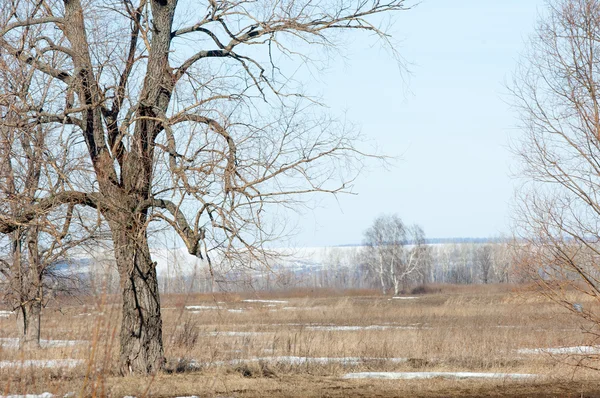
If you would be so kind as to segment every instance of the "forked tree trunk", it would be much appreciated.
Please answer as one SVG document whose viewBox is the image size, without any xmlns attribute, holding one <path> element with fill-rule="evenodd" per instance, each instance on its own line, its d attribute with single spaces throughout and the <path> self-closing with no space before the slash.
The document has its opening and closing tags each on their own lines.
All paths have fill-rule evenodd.
<svg viewBox="0 0 600 398">
<path fill-rule="evenodd" d="M 12 256 L 14 277 L 13 288 L 17 294 L 17 303 L 18 308 L 17 319 L 17 324 L 19 332 L 19 347 L 27 349 L 35 349 L 40 347 L 40 332 L 42 300 L 42 287 L 38 269 L 37 256 L 37 242 L 32 247 L 31 239 L 28 240 L 29 260 L 24 254 L 24 250 L 23 239 L 25 235 L 21 229 L 17 229 L 12 236 Z"/>
<path fill-rule="evenodd" d="M 111 223 L 111 227 L 115 246 L 115 256 L 119 272 L 123 299 L 122 316 L 120 335 L 120 370 L 122 374 L 136 373 L 147 374 L 160 370 L 164 362 L 164 355 L 162 339 L 162 323 L 160 309 L 159 287 L 156 271 L 156 264 L 151 261 L 150 252 L 145 230 L 132 231 L 131 229 Z"/>
</svg>

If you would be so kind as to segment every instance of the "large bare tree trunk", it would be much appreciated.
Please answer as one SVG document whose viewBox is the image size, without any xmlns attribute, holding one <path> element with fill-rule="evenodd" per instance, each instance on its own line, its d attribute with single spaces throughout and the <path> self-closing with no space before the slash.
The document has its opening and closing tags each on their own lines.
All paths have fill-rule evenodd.
<svg viewBox="0 0 600 398">
<path fill-rule="evenodd" d="M 115 246 L 115 256 L 120 277 L 123 301 L 120 337 L 120 370 L 122 374 L 137 373 L 152 373 L 160 370 L 164 362 L 164 355 L 162 337 L 162 323 L 160 309 L 159 288 L 155 264 L 151 259 L 146 233 L 144 229 L 131 230 L 123 228 L 122 224 L 116 223 L 111 223 L 111 227 Z"/>
<path fill-rule="evenodd" d="M 36 349 L 40 347 L 41 310 L 42 306 L 41 300 L 35 299 L 21 305 L 20 312 L 22 319 L 18 320 L 20 332 L 20 347 L 26 349 Z"/>
<path fill-rule="evenodd" d="M 12 257 L 14 272 L 13 290 L 15 291 L 18 308 L 17 322 L 19 331 L 19 347 L 27 349 L 34 349 L 40 347 L 40 327 L 42 300 L 42 287 L 40 278 L 37 271 L 37 262 L 34 262 L 37 251 L 37 246 L 32 246 L 31 241 L 32 236 L 30 235 L 27 244 L 29 251 L 29 259 L 24 255 L 23 248 L 23 240 L 25 233 L 20 228 L 12 234 Z"/>
<path fill-rule="evenodd" d="M 40 262 L 39 239 L 39 231 L 37 227 L 31 227 L 28 232 L 27 247 L 29 256 L 27 278 L 28 276 L 28 286 L 24 290 L 27 291 L 26 301 L 21 305 L 21 310 L 23 317 L 23 326 L 21 338 L 21 346 L 28 349 L 34 349 L 40 347 L 41 314 L 43 298 L 43 270 Z"/>
</svg>

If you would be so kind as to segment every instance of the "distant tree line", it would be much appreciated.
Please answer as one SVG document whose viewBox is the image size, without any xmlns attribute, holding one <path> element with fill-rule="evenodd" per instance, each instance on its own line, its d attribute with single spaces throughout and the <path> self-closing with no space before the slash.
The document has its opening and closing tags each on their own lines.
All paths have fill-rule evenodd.
<svg viewBox="0 0 600 398">
<path fill-rule="evenodd" d="M 495 240 L 494 243 L 460 243 L 405 245 L 386 245 L 380 248 L 370 246 L 338 247 L 320 248 L 319 260 L 308 258 L 292 262 L 288 261 L 274 262 L 270 270 L 256 270 L 220 267 L 213 264 L 213 273 L 208 267 L 200 266 L 192 272 L 181 270 L 159 275 L 159 287 L 164 293 L 262 291 L 284 290 L 293 288 L 363 289 L 376 289 L 388 294 L 409 293 L 419 286 L 430 284 L 463 284 L 518 283 L 522 282 L 521 276 L 516 272 L 513 257 L 514 247 L 507 241 Z M 91 285 L 106 289 L 109 285 L 116 292 L 118 288 L 117 275 L 107 278 L 105 274 L 97 273 L 93 278 L 96 282 Z M 384 261 L 381 267 L 380 258 Z"/>
</svg>

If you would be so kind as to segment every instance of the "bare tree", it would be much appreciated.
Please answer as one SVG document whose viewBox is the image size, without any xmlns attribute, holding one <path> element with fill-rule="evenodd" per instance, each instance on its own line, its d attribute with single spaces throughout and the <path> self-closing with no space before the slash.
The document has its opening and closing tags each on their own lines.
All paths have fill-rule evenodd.
<svg viewBox="0 0 600 398">
<path fill-rule="evenodd" d="M 380 216 L 375 219 L 372 226 L 367 229 L 364 234 L 365 251 L 364 253 L 365 261 L 369 269 L 377 275 L 381 285 L 382 292 L 385 296 L 391 284 L 394 289 L 394 293 L 397 294 L 400 281 L 396 272 L 398 263 L 400 259 L 402 248 L 406 241 L 406 231 L 402 220 L 396 215 L 389 216 Z"/>
<path fill-rule="evenodd" d="M 508 283 L 513 282 L 511 278 L 513 271 L 513 266 L 515 249 L 519 250 L 519 244 L 517 241 L 509 240 L 505 238 L 500 238 L 496 243 L 492 245 L 493 257 L 493 273 L 495 276 L 497 282 L 502 283 Z"/>
<path fill-rule="evenodd" d="M 405 253 L 404 259 L 402 263 L 402 267 L 404 290 L 407 290 L 409 283 L 414 282 L 427 283 L 431 269 L 431 254 L 429 246 L 427 245 L 425 232 L 421 226 L 416 224 L 408 228 L 408 238 L 410 245 L 409 249 Z"/>
<path fill-rule="evenodd" d="M 492 246 L 489 244 L 485 244 L 477 247 L 475 253 L 475 264 L 479 270 L 480 274 L 481 280 L 484 284 L 488 284 L 490 280 L 491 272 L 493 268 L 494 259 L 493 258 Z"/>
<path fill-rule="evenodd" d="M 384 295 L 392 287 L 395 296 L 400 293 L 402 286 L 405 291 L 410 282 L 410 278 L 417 275 L 426 258 L 425 236 L 423 230 L 417 225 L 407 228 L 397 215 L 391 215 L 377 217 L 371 226 L 365 232 L 365 248 L 363 256 L 369 270 L 377 275 Z"/>
<path fill-rule="evenodd" d="M 37 80 L 32 67 L 21 67 L 15 62 L 0 60 L 0 190 L 3 199 L 2 212 L 10 215 L 17 226 L 4 240 L 6 250 L 0 264 L 6 300 L 16 309 L 21 333 L 20 344 L 28 348 L 39 347 L 40 337 L 40 324 L 42 308 L 48 300 L 46 293 L 55 292 L 61 286 L 69 286 L 59 281 L 69 276 L 56 270 L 57 266 L 68 261 L 68 251 L 93 237 L 94 227 L 81 227 L 82 214 L 71 204 L 47 209 L 36 214 L 34 222 L 21 225 L 17 220 L 39 197 L 60 194 L 69 184 L 67 176 L 80 171 L 79 157 L 71 150 L 69 142 L 73 137 L 50 126 L 20 118 L 23 110 L 41 107 L 51 94 L 48 90 L 47 80 Z"/>
<path fill-rule="evenodd" d="M 520 261 L 548 295 L 569 309 L 573 309 L 572 300 L 566 292 L 569 288 L 579 290 L 597 302 L 600 297 L 600 235 L 598 225 L 600 218 L 600 203 L 597 196 L 600 190 L 600 107 L 598 94 L 600 86 L 600 2 L 593 0 L 559 0 L 548 2 L 548 13 L 539 24 L 532 39 L 529 52 L 516 75 L 513 90 L 521 116 L 523 135 L 515 150 L 521 161 L 524 181 L 517 210 L 517 232 L 520 238 L 519 247 L 522 251 Z M 584 308 L 581 315 L 598 323 L 600 320 L 592 308 Z"/>
<path fill-rule="evenodd" d="M 0 218 L 0 232 L 9 234 L 36 217 L 39 211 L 62 205 L 88 206 L 99 210 L 110 227 L 123 296 L 123 312 L 120 336 L 120 368 L 123 373 L 144 373 L 156 371 L 164 362 L 159 294 L 155 265 L 150 256 L 148 227 L 151 222 L 163 222 L 175 229 L 191 254 L 208 259 L 218 249 L 223 262 L 240 263 L 265 259 L 264 243 L 275 238 L 281 232 L 269 222 L 277 220 L 272 206 L 295 206 L 305 193 L 320 192 L 334 193 L 348 191 L 361 154 L 354 146 L 354 135 L 334 120 L 321 116 L 314 101 L 306 101 L 291 75 L 284 74 L 288 62 L 307 62 L 313 47 L 335 48 L 335 32 L 364 30 L 388 42 L 388 37 L 369 18 L 373 16 L 406 9 L 403 0 L 360 2 L 269 1 L 265 2 L 229 1 L 126 0 L 121 2 L 66 0 L 17 0 L 0 3 L 0 52 L 5 56 L 51 79 L 53 97 L 40 108 L 23 111 L 21 118 L 74 130 L 84 143 L 93 172 L 93 184 L 73 186 L 73 190 L 42 197 L 16 220 L 3 214 Z M 52 56 L 60 58 L 61 64 L 52 64 Z M 350 171 L 339 178 L 339 171 Z"/>
</svg>

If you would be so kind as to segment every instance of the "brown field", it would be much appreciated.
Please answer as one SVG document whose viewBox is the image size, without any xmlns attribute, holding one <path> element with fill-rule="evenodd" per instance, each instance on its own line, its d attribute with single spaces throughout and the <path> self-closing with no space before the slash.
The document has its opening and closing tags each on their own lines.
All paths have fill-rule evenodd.
<svg viewBox="0 0 600 398">
<path fill-rule="evenodd" d="M 337 292 L 333 291 L 298 291 L 264 294 L 172 295 L 162 297 L 167 371 L 152 377 L 120 377 L 114 372 L 118 347 L 119 303 L 116 297 L 89 297 L 62 299 L 51 303 L 44 313 L 42 339 L 63 340 L 36 351 L 21 351 L 12 346 L 9 339 L 17 336 L 15 317 L 0 318 L 0 337 L 4 343 L 0 351 L 0 395 L 53 393 L 59 396 L 112 396 L 161 397 L 184 396 L 259 397 L 291 396 L 296 397 L 389 397 L 517 396 L 522 397 L 600 397 L 600 379 L 597 372 L 580 365 L 596 366 L 595 358 L 588 356 L 541 353 L 519 353 L 518 349 L 594 345 L 595 328 L 534 292 L 506 286 L 439 286 L 415 299 L 393 300 L 372 291 Z M 414 380 L 342 379 L 347 373 L 376 371 L 413 372 L 468 372 L 536 374 L 528 379 L 453 379 L 439 378 Z M 27 360 L 77 359 L 74 367 L 39 368 Z M 245 299 L 277 300 L 286 302 L 244 302 Z M 584 306 L 593 304 L 579 297 Z M 184 307 L 201 306 L 193 311 Z"/>
</svg>

